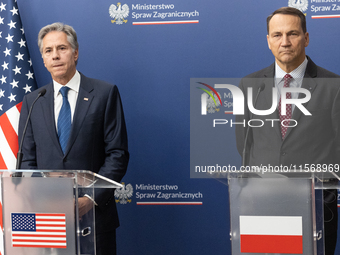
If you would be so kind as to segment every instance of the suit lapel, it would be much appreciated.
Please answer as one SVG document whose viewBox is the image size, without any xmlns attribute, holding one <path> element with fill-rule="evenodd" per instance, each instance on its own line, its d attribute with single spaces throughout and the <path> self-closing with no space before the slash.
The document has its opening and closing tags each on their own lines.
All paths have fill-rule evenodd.
<svg viewBox="0 0 340 255">
<path fill-rule="evenodd" d="M 317 85 L 317 84 L 314 79 L 310 79 L 312 78 L 308 75 L 305 75 L 301 88 L 307 89 L 309 92 L 310 90 L 311 96 L 314 91 Z M 293 119 L 297 120 L 298 122 L 303 113 L 295 107 L 293 114 Z M 304 98 L 304 96 L 301 92 L 299 95 L 299 98 Z M 307 102 L 302 105 L 306 108 L 309 102 Z"/>
<path fill-rule="evenodd" d="M 54 145 L 58 148 L 60 152 L 62 155 L 62 151 L 60 146 L 55 123 L 54 102 L 54 95 L 53 84 L 51 83 L 46 86 L 46 93 L 38 102 L 40 103 L 42 111 L 43 111 L 43 115 L 45 122 L 46 129 L 47 129 L 49 133 Z"/>
<path fill-rule="evenodd" d="M 92 85 L 87 79 L 84 75 L 81 74 L 81 79 L 78 96 L 75 110 L 73 118 L 72 126 L 70 135 L 65 155 L 67 155 L 67 154 L 76 140 L 77 137 L 87 114 L 89 108 L 93 99 L 93 95 L 91 93 L 94 89 Z"/>
<path fill-rule="evenodd" d="M 312 95 L 317 85 L 317 84 L 313 78 L 317 77 L 317 67 L 313 61 L 308 57 L 308 62 L 305 73 L 303 81 L 301 87 L 302 88 L 309 90 L 311 94 Z M 296 120 L 297 122 L 298 123 L 303 113 L 296 107 L 295 108 L 293 114 L 292 119 Z M 289 127 L 287 130 L 285 138 L 286 139 L 287 137 L 293 129 L 295 127 Z M 304 95 L 300 93 L 298 97 L 303 99 Z M 302 105 L 307 108 L 308 103 L 309 102 L 307 102 Z"/>
<path fill-rule="evenodd" d="M 264 81 L 265 87 L 264 94 L 266 102 L 266 108 L 264 109 L 269 109 L 272 105 L 273 98 L 273 88 L 275 87 L 275 83 L 274 79 L 275 75 L 275 63 L 270 66 L 269 67 L 264 74 Z M 281 129 L 280 124 L 278 121 L 274 121 L 273 123 L 275 131 L 276 131 L 277 135 L 281 137 Z M 278 111 L 276 109 L 273 113 L 267 116 L 268 119 L 279 119 Z M 275 96 L 277 97 L 277 94 L 274 95 Z"/>
</svg>

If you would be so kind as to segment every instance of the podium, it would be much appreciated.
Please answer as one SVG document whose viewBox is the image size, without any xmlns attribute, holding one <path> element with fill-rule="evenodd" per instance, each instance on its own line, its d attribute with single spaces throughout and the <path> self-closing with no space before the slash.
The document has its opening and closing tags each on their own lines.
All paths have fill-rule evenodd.
<svg viewBox="0 0 340 255">
<path fill-rule="evenodd" d="M 273 173 L 256 173 L 236 171 L 238 172 L 228 173 L 226 180 L 229 187 L 230 211 L 230 218 L 232 255 L 292 254 L 313 255 L 324 255 L 323 212 L 323 189 L 338 189 L 338 176 L 334 173 L 330 172 L 326 173 L 308 172 L 295 172 Z"/>
<path fill-rule="evenodd" d="M 94 204 L 84 216 L 80 217 L 78 203 L 78 198 L 86 196 L 93 200 L 97 188 L 121 188 L 122 185 L 90 171 L 48 170 L 23 170 L 9 171 L 3 170 L 1 172 L 1 187 L 3 230 L 4 255 L 85 255 L 95 255 L 95 215 Z M 19 173 L 20 177 L 12 177 Z"/>
</svg>

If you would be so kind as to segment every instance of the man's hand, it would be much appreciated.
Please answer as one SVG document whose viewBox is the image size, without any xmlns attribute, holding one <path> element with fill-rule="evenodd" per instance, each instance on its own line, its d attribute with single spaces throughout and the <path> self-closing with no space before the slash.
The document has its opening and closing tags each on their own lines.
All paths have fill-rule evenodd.
<svg viewBox="0 0 340 255">
<path fill-rule="evenodd" d="M 94 204 L 89 198 L 84 196 L 85 197 L 82 197 L 78 198 L 79 213 L 79 217 L 82 217 L 84 215 L 93 208 Z"/>
</svg>

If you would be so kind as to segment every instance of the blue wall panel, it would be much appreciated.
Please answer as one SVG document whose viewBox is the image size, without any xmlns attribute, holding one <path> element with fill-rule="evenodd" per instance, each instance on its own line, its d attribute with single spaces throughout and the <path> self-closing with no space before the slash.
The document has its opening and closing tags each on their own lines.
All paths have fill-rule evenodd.
<svg viewBox="0 0 340 255">
<path fill-rule="evenodd" d="M 119 3 L 111 0 L 17 0 L 39 88 L 49 82 L 51 78 L 44 66 L 37 45 L 37 35 L 41 27 L 57 21 L 63 22 L 73 26 L 77 32 L 80 45 L 80 54 L 78 70 L 90 77 L 101 79 L 118 85 L 122 98 L 127 124 L 131 157 L 128 172 L 123 181 L 132 185 L 134 192 L 130 202 L 118 205 L 121 222 L 117 237 L 119 254 L 198 254 L 230 254 L 228 199 L 227 186 L 217 180 L 207 179 L 190 179 L 189 165 L 190 119 L 189 90 L 190 78 L 207 78 L 240 77 L 270 65 L 274 60 L 266 42 L 266 17 L 273 11 L 282 6 L 287 6 L 288 0 L 201 1 L 185 0 L 152 0 L 148 1 L 128 0 L 120 3 L 129 5 L 130 11 L 126 24 L 118 25 L 110 21 L 109 6 Z M 338 42 L 340 41 L 339 19 L 312 19 L 311 1 L 306 12 L 311 41 L 306 51 L 316 63 L 336 73 L 340 73 Z M 139 199 L 136 194 L 158 193 L 154 191 L 137 189 L 141 184 L 160 185 L 177 185 L 176 193 L 201 193 L 202 197 L 195 199 L 179 199 L 185 202 L 201 202 L 201 205 L 140 205 L 136 203 L 152 201 L 152 199 Z M 171 4 L 175 7 L 170 11 L 197 11 L 200 15 L 192 18 L 144 19 L 133 19 L 132 13 L 152 13 L 152 11 L 131 9 L 138 4 Z M 133 25 L 133 21 L 198 20 L 197 24 L 149 25 Z M 232 164 L 240 166 L 241 160 L 231 139 L 230 144 L 230 154 L 226 155 Z M 170 199 L 155 199 L 159 201 L 175 201 Z"/>
</svg>

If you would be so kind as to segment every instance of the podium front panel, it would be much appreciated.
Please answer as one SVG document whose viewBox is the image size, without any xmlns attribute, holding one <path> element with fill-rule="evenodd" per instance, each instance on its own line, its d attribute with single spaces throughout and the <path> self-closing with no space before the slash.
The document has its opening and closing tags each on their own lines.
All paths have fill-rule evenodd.
<svg viewBox="0 0 340 255">
<path fill-rule="evenodd" d="M 239 255 L 268 254 L 272 253 L 277 254 L 298 254 L 309 255 L 316 254 L 316 240 L 314 237 L 315 229 L 312 228 L 315 226 L 315 207 L 314 200 L 313 183 L 312 179 L 276 178 L 229 178 L 229 184 L 230 206 L 232 255 Z"/>
<path fill-rule="evenodd" d="M 5 255 L 69 255 L 76 254 L 75 212 L 74 193 L 74 179 L 70 178 L 44 178 L 40 177 L 24 178 L 20 178 L 2 177 L 3 193 L 3 217 L 4 221 Z"/>
</svg>

